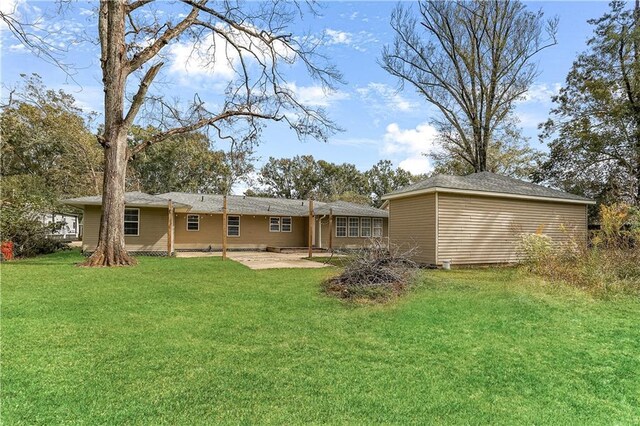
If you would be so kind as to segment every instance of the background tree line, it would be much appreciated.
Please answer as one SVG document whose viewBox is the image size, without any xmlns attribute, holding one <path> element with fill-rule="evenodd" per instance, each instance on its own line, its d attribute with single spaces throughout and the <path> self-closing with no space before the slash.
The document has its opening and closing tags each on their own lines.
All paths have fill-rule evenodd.
<svg viewBox="0 0 640 426">
<path fill-rule="evenodd" d="M 295 199 L 303 199 L 312 198 L 322 201 L 333 201 L 340 200 L 372 205 L 378 208 L 382 203 L 382 195 L 425 178 L 425 175 L 414 175 L 401 168 L 394 168 L 391 160 L 381 160 L 363 173 L 353 164 L 347 163 L 337 164 L 321 160 L 316 160 L 310 155 L 303 155 L 290 158 L 277 159 L 272 157 L 261 167 L 253 185 L 246 193 L 247 195 Z"/>
</svg>

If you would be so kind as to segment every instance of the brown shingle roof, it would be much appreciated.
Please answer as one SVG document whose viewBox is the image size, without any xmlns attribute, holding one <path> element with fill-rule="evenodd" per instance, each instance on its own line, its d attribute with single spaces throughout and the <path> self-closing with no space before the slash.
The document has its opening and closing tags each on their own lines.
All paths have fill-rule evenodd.
<svg viewBox="0 0 640 426">
<path fill-rule="evenodd" d="M 590 199 L 577 195 L 512 178 L 488 172 L 481 172 L 465 176 L 437 175 L 420 182 L 405 187 L 384 195 L 382 199 L 394 198 L 403 194 L 432 189 L 444 190 L 449 189 L 472 191 L 483 193 L 497 193 L 501 194 L 545 198 L 552 198 L 563 200 L 582 201 L 586 203 L 593 202 Z"/>
<path fill-rule="evenodd" d="M 167 207 L 169 198 L 178 207 L 186 207 L 194 213 L 222 213 L 223 205 L 223 195 L 198 194 L 175 192 L 153 195 L 140 192 L 126 192 L 125 197 L 125 204 L 133 206 Z M 227 198 L 228 214 L 250 214 L 288 216 L 308 216 L 308 200 L 297 200 L 278 198 L 269 198 L 229 195 Z M 314 201 L 314 214 L 319 215 L 328 215 L 331 208 L 335 216 L 355 216 L 388 217 L 388 211 L 369 206 L 342 201 L 326 203 Z M 102 205 L 102 196 L 91 196 L 62 200 L 63 203 L 76 206 L 91 205 Z"/>
</svg>

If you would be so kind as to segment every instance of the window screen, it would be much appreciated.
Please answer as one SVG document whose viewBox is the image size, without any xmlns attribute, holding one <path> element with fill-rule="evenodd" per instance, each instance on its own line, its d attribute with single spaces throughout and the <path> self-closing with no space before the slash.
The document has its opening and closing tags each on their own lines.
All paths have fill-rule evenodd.
<svg viewBox="0 0 640 426">
<path fill-rule="evenodd" d="M 292 230 L 292 218 L 290 217 L 282 217 L 281 220 L 281 231 L 284 232 L 291 232 Z"/>
<path fill-rule="evenodd" d="M 345 217 L 337 217 L 336 220 L 336 236 L 339 237 L 346 237 L 347 235 L 347 218 Z"/>
<path fill-rule="evenodd" d="M 349 219 L 349 223 L 348 236 L 351 237 L 358 237 L 359 235 L 359 218 L 355 217 L 350 217 Z"/>
<path fill-rule="evenodd" d="M 371 218 L 368 218 L 364 217 L 360 219 L 360 236 L 363 237 L 371 237 Z"/>
<path fill-rule="evenodd" d="M 187 215 L 187 230 L 192 231 L 198 231 L 199 229 L 199 215 Z"/>
<path fill-rule="evenodd" d="M 240 217 L 238 216 L 228 216 L 227 219 L 227 235 L 230 236 L 239 236 L 240 234 Z"/>
<path fill-rule="evenodd" d="M 135 208 L 125 208 L 124 213 L 124 235 L 135 236 L 139 235 L 139 209 Z"/>
<path fill-rule="evenodd" d="M 373 221 L 373 237 L 382 237 L 383 235 L 383 219 L 381 218 L 374 218 Z"/>
</svg>

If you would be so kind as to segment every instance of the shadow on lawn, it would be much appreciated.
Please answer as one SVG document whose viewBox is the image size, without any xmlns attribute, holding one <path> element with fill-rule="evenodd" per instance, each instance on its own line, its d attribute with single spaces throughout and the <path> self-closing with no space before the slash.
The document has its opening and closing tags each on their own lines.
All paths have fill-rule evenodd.
<svg viewBox="0 0 640 426">
<path fill-rule="evenodd" d="M 70 249 L 72 250 L 65 250 L 49 254 L 28 258 L 19 258 L 9 261 L 2 261 L 2 266 L 7 266 L 11 265 L 16 266 L 39 266 L 62 265 L 69 265 L 74 266 L 84 260 L 85 258 L 79 250 Z"/>
</svg>

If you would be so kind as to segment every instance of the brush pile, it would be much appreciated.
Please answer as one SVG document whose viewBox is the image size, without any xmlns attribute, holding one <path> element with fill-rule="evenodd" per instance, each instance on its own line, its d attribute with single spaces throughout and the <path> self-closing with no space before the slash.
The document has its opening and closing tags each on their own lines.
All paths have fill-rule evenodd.
<svg viewBox="0 0 640 426">
<path fill-rule="evenodd" d="M 382 239 L 372 239 L 367 247 L 351 254 L 342 273 L 325 281 L 324 286 L 327 293 L 345 299 L 358 299 L 380 301 L 385 301 L 406 291 L 414 280 L 418 265 L 410 259 L 415 250 L 402 251 L 396 248 L 389 248 Z"/>
</svg>

